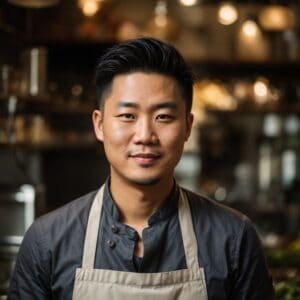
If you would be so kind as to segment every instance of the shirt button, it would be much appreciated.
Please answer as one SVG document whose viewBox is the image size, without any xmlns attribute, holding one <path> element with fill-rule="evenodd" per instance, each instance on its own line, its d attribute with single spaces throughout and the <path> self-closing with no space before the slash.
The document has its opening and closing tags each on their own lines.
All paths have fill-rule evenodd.
<svg viewBox="0 0 300 300">
<path fill-rule="evenodd" d="M 115 243 L 113 240 L 107 240 L 107 243 L 110 248 L 114 248 L 116 244 Z"/>
<path fill-rule="evenodd" d="M 111 227 L 111 231 L 116 234 L 119 232 L 119 228 L 117 226 L 113 225 Z"/>
</svg>

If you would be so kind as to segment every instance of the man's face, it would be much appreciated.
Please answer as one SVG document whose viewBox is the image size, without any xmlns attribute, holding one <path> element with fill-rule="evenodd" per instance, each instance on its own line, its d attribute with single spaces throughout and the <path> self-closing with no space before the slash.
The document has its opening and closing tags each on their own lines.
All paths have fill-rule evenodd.
<svg viewBox="0 0 300 300">
<path fill-rule="evenodd" d="M 103 142 L 106 155 L 110 164 L 112 181 L 116 177 L 121 180 L 140 185 L 149 185 L 173 179 L 173 171 L 181 156 L 184 143 L 189 137 L 193 119 L 191 114 L 186 115 L 185 104 L 180 89 L 176 81 L 170 77 L 154 73 L 135 72 L 128 74 L 115 76 L 111 88 L 104 100 L 104 108 L 102 112 L 98 110 L 94 111 L 93 116 L 94 127 L 97 139 Z"/>
</svg>

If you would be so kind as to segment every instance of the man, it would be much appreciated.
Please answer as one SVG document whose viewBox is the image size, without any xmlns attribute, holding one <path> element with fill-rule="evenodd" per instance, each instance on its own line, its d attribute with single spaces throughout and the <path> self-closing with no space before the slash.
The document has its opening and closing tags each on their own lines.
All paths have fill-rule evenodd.
<svg viewBox="0 0 300 300">
<path fill-rule="evenodd" d="M 110 176 L 102 188 L 70 203 L 60 209 L 38 219 L 27 232 L 20 250 L 10 288 L 9 299 L 132 299 L 165 299 L 196 300 L 213 299 L 218 300 L 273 299 L 272 284 L 268 274 L 264 257 L 260 243 L 251 223 L 246 217 L 213 201 L 179 187 L 173 179 L 174 169 L 181 156 L 184 144 L 190 135 L 193 119 L 191 111 L 193 79 L 181 55 L 171 46 L 154 39 L 142 38 L 115 46 L 102 57 L 98 66 L 96 80 L 99 109 L 93 112 L 93 123 L 97 139 L 102 142 L 110 165 Z"/>
</svg>

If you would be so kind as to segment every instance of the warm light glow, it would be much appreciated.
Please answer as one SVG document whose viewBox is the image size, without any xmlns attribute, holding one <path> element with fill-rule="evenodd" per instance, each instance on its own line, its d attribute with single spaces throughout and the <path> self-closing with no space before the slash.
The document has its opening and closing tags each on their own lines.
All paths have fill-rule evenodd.
<svg viewBox="0 0 300 300">
<path fill-rule="evenodd" d="M 237 19 L 238 17 L 238 13 L 236 8 L 232 4 L 226 3 L 221 5 L 218 11 L 218 21 L 223 25 L 230 25 L 234 23 Z"/>
<path fill-rule="evenodd" d="M 155 16 L 155 24 L 159 27 L 164 27 L 166 26 L 168 21 L 166 16 L 162 15 L 157 15 L 159 16 Z"/>
<path fill-rule="evenodd" d="M 224 110 L 234 110 L 238 107 L 236 101 L 223 83 L 216 81 L 206 80 L 202 80 L 204 81 L 199 82 L 195 88 L 197 93 L 196 98 L 197 96 L 197 102 L 202 104 L 204 107 L 209 108 Z"/>
<path fill-rule="evenodd" d="M 154 10 L 154 16 L 148 20 L 148 21 L 145 25 L 143 32 L 143 35 L 150 36 L 148 35 L 161 39 L 173 39 L 175 36 L 177 32 L 177 25 L 175 21 L 171 18 L 168 16 L 168 12 L 167 1 L 166 1 L 161 0 L 156 3 Z"/>
<path fill-rule="evenodd" d="M 184 5 L 185 6 L 192 6 L 196 4 L 197 2 L 197 0 L 179 0 L 180 4 Z"/>
<path fill-rule="evenodd" d="M 155 14 L 154 21 L 157 27 L 163 27 L 167 26 L 167 21 L 168 23 L 167 16 L 168 12 L 167 7 L 167 3 L 164 1 L 158 1 L 156 6 L 155 9 Z"/>
<path fill-rule="evenodd" d="M 242 26 L 242 31 L 245 36 L 250 37 L 254 37 L 258 35 L 260 31 L 257 24 L 253 21 L 252 20 L 248 20 L 244 22 Z"/>
<path fill-rule="evenodd" d="M 254 85 L 254 91 L 256 95 L 262 97 L 266 97 L 268 92 L 268 88 L 265 82 L 261 81 L 256 81 Z"/>
<path fill-rule="evenodd" d="M 95 0 L 80 0 L 79 3 L 80 6 L 84 15 L 88 17 L 90 17 L 96 14 L 99 9 L 99 3 L 101 1 Z"/>
<path fill-rule="evenodd" d="M 269 85 L 267 80 L 262 78 L 258 78 L 254 84 L 253 89 L 254 89 L 255 99 L 258 103 L 262 104 L 267 102 L 268 101 L 269 91 Z"/>
<path fill-rule="evenodd" d="M 263 9 L 262 9 L 259 15 L 259 21 L 262 27 L 267 30 L 281 31 L 291 29 L 295 26 L 295 15 L 293 11 L 287 7 L 286 7 L 279 5 L 270 5 Z"/>
</svg>

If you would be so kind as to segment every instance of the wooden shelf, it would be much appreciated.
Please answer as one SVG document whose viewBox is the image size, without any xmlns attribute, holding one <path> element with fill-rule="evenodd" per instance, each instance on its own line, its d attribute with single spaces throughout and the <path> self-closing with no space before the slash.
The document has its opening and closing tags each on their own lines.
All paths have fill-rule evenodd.
<svg viewBox="0 0 300 300">
<path fill-rule="evenodd" d="M 241 115 L 246 114 L 244 115 L 259 114 L 265 114 L 272 113 L 285 115 L 286 114 L 300 114 L 300 103 L 296 103 L 298 104 L 288 104 L 276 105 L 254 106 L 242 107 L 235 110 L 224 110 L 212 109 L 208 109 L 204 110 L 208 113 L 217 114 L 222 114 L 235 115 L 233 114 Z"/>
<path fill-rule="evenodd" d="M 14 27 L 10 25 L 1 23 L 1 19 L 0 21 L 0 38 L 1 38 L 7 42 L 7 41 L 11 44 L 22 46 L 25 40 L 24 35 L 24 34 Z"/>
<path fill-rule="evenodd" d="M 248 77 L 262 76 L 263 75 L 271 78 L 275 80 L 278 79 L 285 80 L 285 81 L 289 78 L 296 80 L 298 80 L 300 73 L 300 57 L 299 60 L 294 61 L 282 60 L 255 61 L 251 61 L 225 60 L 203 59 L 197 60 L 190 60 L 189 63 L 195 73 L 200 75 L 201 77 L 210 75 L 223 78 L 230 78 L 243 76 Z"/>
<path fill-rule="evenodd" d="M 97 142 L 95 137 L 95 141 L 83 142 L 81 140 L 62 142 L 54 141 L 34 143 L 27 142 L 19 143 L 6 143 L 0 142 L 0 149 L 18 150 L 34 152 L 38 152 L 59 151 L 66 151 L 73 150 L 71 151 L 79 150 L 83 150 L 94 149 L 99 148 L 102 152 L 102 146 Z"/>
<path fill-rule="evenodd" d="M 18 96 L 14 96 L 17 98 L 16 114 L 29 114 L 64 115 L 70 116 L 91 115 L 93 110 L 97 106 L 92 103 L 82 103 L 78 104 L 72 103 L 55 103 L 55 99 L 51 99 L 48 97 Z M 0 97 L 0 115 L 7 116 L 8 114 L 8 109 L 9 97 Z"/>
<path fill-rule="evenodd" d="M 112 46 L 118 42 L 114 40 L 98 39 L 92 39 L 76 38 L 62 39 L 58 38 L 52 39 L 46 39 L 40 38 L 36 39 L 32 38 L 27 44 L 29 46 L 42 45 L 50 48 L 57 49 L 61 49 L 63 50 L 67 48 L 77 49 L 78 48 L 83 48 L 87 49 L 94 48 L 100 48 L 98 47 L 106 48 Z"/>
<path fill-rule="evenodd" d="M 247 69 L 280 69 L 285 68 L 289 69 L 291 68 L 300 70 L 300 59 L 295 61 L 285 60 L 268 60 L 260 61 L 234 60 L 230 59 L 226 60 L 211 59 L 207 59 L 191 60 L 188 61 L 190 65 L 194 65 L 195 67 L 199 67 L 203 66 L 215 68 L 221 68 L 226 67 L 224 68 Z"/>
</svg>

